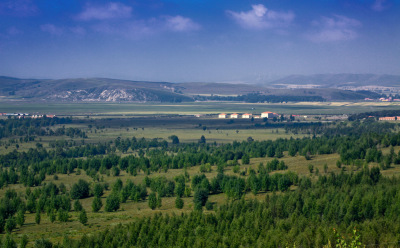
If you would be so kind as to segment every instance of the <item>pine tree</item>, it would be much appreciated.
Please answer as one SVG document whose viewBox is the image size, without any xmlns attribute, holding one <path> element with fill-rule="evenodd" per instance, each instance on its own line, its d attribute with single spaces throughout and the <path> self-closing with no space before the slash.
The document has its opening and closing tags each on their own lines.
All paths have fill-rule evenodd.
<svg viewBox="0 0 400 248">
<path fill-rule="evenodd" d="M 149 207 L 153 210 L 157 207 L 157 198 L 155 193 L 153 192 L 151 193 L 150 194 L 148 198 L 148 203 Z"/>
<path fill-rule="evenodd" d="M 82 209 L 79 216 L 79 221 L 84 225 L 86 225 L 88 221 L 88 218 L 85 210 L 83 209 Z"/>
<path fill-rule="evenodd" d="M 38 224 L 40 224 L 41 220 L 41 215 L 40 211 L 36 211 L 35 219 L 35 223 Z"/>
<path fill-rule="evenodd" d="M 182 209 L 184 205 L 184 202 L 179 195 L 176 197 L 175 203 L 175 207 L 179 209 Z"/>
<path fill-rule="evenodd" d="M 75 200 L 74 205 L 74 211 L 78 212 L 82 210 L 83 208 L 79 200 L 77 200 L 79 199 Z"/>
<path fill-rule="evenodd" d="M 103 205 L 102 201 L 100 197 L 95 197 L 92 203 L 92 208 L 93 212 L 98 212 L 100 210 Z"/>
<path fill-rule="evenodd" d="M 21 227 L 25 222 L 25 220 L 24 211 L 20 209 L 17 214 L 17 220 L 16 220 L 18 225 Z"/>
</svg>

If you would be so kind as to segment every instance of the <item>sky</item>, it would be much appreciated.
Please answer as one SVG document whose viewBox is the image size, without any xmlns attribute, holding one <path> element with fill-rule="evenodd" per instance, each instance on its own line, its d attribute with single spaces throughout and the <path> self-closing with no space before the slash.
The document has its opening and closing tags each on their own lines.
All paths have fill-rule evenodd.
<svg viewBox="0 0 400 248">
<path fill-rule="evenodd" d="M 400 0 L 219 0 L 122 0 L 118 1 L 86 0 L 0 0 L 0 75 L 24 78 L 64 78 L 101 77 L 137 80 L 180 82 L 237 82 L 264 81 L 292 74 L 349 73 L 400 74 Z"/>
</svg>

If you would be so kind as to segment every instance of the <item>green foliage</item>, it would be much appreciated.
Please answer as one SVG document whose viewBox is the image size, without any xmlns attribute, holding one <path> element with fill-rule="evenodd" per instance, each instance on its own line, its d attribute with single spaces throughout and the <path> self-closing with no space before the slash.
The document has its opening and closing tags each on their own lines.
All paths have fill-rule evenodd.
<svg viewBox="0 0 400 248">
<path fill-rule="evenodd" d="M 104 187 L 101 184 L 97 183 L 94 186 L 93 191 L 93 195 L 96 197 L 101 197 L 103 194 Z"/>
<path fill-rule="evenodd" d="M 205 205 L 205 208 L 210 211 L 213 210 L 213 203 L 208 200 Z"/>
<path fill-rule="evenodd" d="M 42 238 L 41 239 L 35 240 L 34 244 L 34 248 L 52 248 L 53 246 L 53 245 L 49 240 Z"/>
<path fill-rule="evenodd" d="M 100 197 L 94 197 L 93 201 L 92 202 L 92 208 L 93 212 L 98 212 L 101 208 L 103 205 L 102 201 Z"/>
<path fill-rule="evenodd" d="M 148 203 L 149 207 L 153 210 L 156 209 L 157 205 L 157 198 L 156 193 L 152 192 L 151 194 L 150 192 L 148 199 Z"/>
<path fill-rule="evenodd" d="M 170 139 L 172 142 L 172 144 L 179 144 L 179 139 L 176 135 L 172 135 L 167 138 Z"/>
<path fill-rule="evenodd" d="M 193 200 L 195 204 L 201 204 L 199 205 L 204 206 L 208 199 L 209 191 L 206 189 L 200 187 L 196 189 L 194 194 L 194 198 Z"/>
<path fill-rule="evenodd" d="M 59 209 L 58 212 L 58 220 L 61 222 L 68 222 L 69 218 L 69 216 L 68 211 L 62 210 L 64 209 Z"/>
<path fill-rule="evenodd" d="M 78 199 L 74 201 L 74 211 L 79 212 L 83 209 L 83 208 L 79 200 Z"/>
<path fill-rule="evenodd" d="M 40 211 L 37 211 L 35 215 L 35 222 L 36 224 L 40 224 L 41 220 L 41 216 Z"/>
<path fill-rule="evenodd" d="M 242 164 L 244 164 L 245 165 L 250 163 L 250 157 L 246 154 L 244 154 L 242 158 Z"/>
<path fill-rule="evenodd" d="M 20 248 L 26 248 L 28 244 L 28 236 L 25 234 L 24 234 L 21 239 L 20 242 Z"/>
<path fill-rule="evenodd" d="M 80 212 L 79 217 L 80 224 L 81 223 L 84 225 L 86 225 L 88 221 L 88 218 L 85 210 L 83 208 Z"/>
<path fill-rule="evenodd" d="M 115 193 L 113 193 L 109 195 L 106 200 L 105 209 L 106 212 L 110 212 L 117 211 L 120 207 L 120 197 Z"/>
<path fill-rule="evenodd" d="M 314 165 L 310 164 L 309 163 L 308 168 L 309 172 L 312 173 L 313 173 L 314 169 Z"/>
<path fill-rule="evenodd" d="M 19 226 L 22 227 L 25 222 L 25 214 L 23 210 L 21 209 L 19 209 L 17 214 L 16 221 Z"/>
<path fill-rule="evenodd" d="M 90 195 L 89 183 L 82 179 L 79 179 L 78 183 L 76 183 L 72 186 L 70 191 L 70 195 L 72 199 L 81 199 L 89 197 Z"/>
<path fill-rule="evenodd" d="M 7 234 L 5 238 L 4 243 L 3 242 L 2 247 L 7 248 L 17 248 L 17 245 L 13 238 L 12 238 L 10 234 Z"/>
<path fill-rule="evenodd" d="M 16 228 L 17 224 L 17 223 L 14 217 L 11 217 L 7 219 L 5 225 L 5 229 L 8 234 L 9 234 L 13 231 L 12 230 Z"/>
<path fill-rule="evenodd" d="M 176 197 L 175 203 L 175 207 L 178 209 L 182 209 L 184 205 L 184 202 L 179 195 Z"/>
</svg>

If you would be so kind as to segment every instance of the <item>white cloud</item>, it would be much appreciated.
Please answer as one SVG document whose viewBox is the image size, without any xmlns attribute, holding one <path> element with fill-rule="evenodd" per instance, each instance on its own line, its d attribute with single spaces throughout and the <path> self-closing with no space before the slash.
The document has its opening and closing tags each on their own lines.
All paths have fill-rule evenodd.
<svg viewBox="0 0 400 248">
<path fill-rule="evenodd" d="M 52 24 L 43 24 L 45 25 L 41 25 L 40 27 L 43 32 L 45 32 L 49 33 L 53 35 L 62 35 L 64 31 L 63 30 L 63 29 Z"/>
<path fill-rule="evenodd" d="M 333 15 L 333 17 L 321 17 L 321 19 L 312 23 L 317 29 L 306 36 L 308 39 L 314 42 L 320 43 L 321 42 L 329 42 L 342 41 L 353 40 L 357 38 L 358 34 L 356 29 L 362 26 L 361 22 L 355 19 L 354 19 L 339 15 Z"/>
<path fill-rule="evenodd" d="M 132 8 L 129 6 L 116 2 L 111 2 L 107 4 L 102 6 L 97 5 L 97 6 L 87 4 L 83 12 L 80 13 L 77 17 L 77 19 L 85 21 L 96 20 L 118 19 L 125 18 L 130 18 L 131 16 Z"/>
<path fill-rule="evenodd" d="M 167 17 L 165 18 L 166 24 L 167 29 L 174 31 L 180 32 L 198 30 L 200 27 L 200 25 L 196 23 L 189 18 L 188 18 L 181 16 L 177 15 L 179 16 L 173 16 Z"/>
<path fill-rule="evenodd" d="M 382 11 L 388 7 L 385 4 L 386 0 L 376 0 L 372 6 L 371 5 L 371 9 L 378 12 Z"/>
<path fill-rule="evenodd" d="M 260 4 L 252 5 L 252 10 L 245 12 L 236 12 L 228 10 L 227 13 L 240 25 L 245 28 L 254 29 L 265 29 L 286 27 L 291 24 L 295 17 L 294 13 L 290 11 L 286 12 L 275 11 L 267 9 L 264 5 Z"/>
<path fill-rule="evenodd" d="M 111 23 L 101 22 L 94 25 L 92 27 L 95 32 L 111 35 L 115 35 L 133 39 L 143 38 L 144 37 L 157 34 L 171 32 L 186 32 L 198 30 L 201 26 L 189 18 L 181 16 L 166 16 L 168 17 L 153 18 L 146 20 L 132 20 L 116 23 Z"/>
</svg>

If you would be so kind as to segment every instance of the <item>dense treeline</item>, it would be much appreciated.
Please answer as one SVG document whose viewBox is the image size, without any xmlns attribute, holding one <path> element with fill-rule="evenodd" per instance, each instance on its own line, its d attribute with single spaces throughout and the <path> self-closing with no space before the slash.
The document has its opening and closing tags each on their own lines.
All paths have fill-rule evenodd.
<svg viewBox="0 0 400 248">
<path fill-rule="evenodd" d="M 300 96 L 284 95 L 280 96 L 276 95 L 264 95 L 256 93 L 248 93 L 250 94 L 235 96 L 199 96 L 199 95 L 194 97 L 195 100 L 205 101 L 209 100 L 214 101 L 241 101 L 251 103 L 262 103 L 266 102 L 271 103 L 294 102 L 323 102 L 326 100 L 320 96 Z"/>
<path fill-rule="evenodd" d="M 400 116 L 400 111 L 398 110 L 384 110 L 380 111 L 368 112 L 356 114 L 349 116 L 349 119 L 350 121 L 359 120 L 366 118 L 371 118 L 376 119 L 380 117 Z"/>
<path fill-rule="evenodd" d="M 264 201 L 250 200 L 246 201 L 242 200 L 232 201 L 217 208 L 215 212 L 205 213 L 201 211 L 194 211 L 180 215 L 156 214 L 152 217 L 139 218 L 127 225 L 119 225 L 110 229 L 89 236 L 85 235 L 79 240 L 75 240 L 66 238 L 58 247 L 237 247 L 324 247 L 329 241 L 334 248 L 338 241 L 334 231 L 345 234 L 351 234 L 356 226 L 360 237 L 360 242 L 368 246 L 382 247 L 399 245 L 400 235 L 398 231 L 400 227 L 400 178 L 382 178 L 378 168 L 366 169 L 354 174 L 345 174 L 322 176 L 313 184 L 307 177 L 299 179 L 299 189 L 282 194 L 269 194 Z"/>
<path fill-rule="evenodd" d="M 0 139 L 2 138 L 14 136 L 25 136 L 27 140 L 31 141 L 30 137 L 35 136 L 60 136 L 65 135 L 72 138 L 77 137 L 85 138 L 88 136 L 81 129 L 72 127 L 66 128 L 64 127 L 55 129 L 49 128 L 55 125 L 59 125 L 68 124 L 72 122 L 72 118 L 59 118 L 55 117 L 51 118 L 42 117 L 44 118 L 34 119 L 30 118 L 24 119 L 12 119 L 0 120 Z"/>
</svg>

